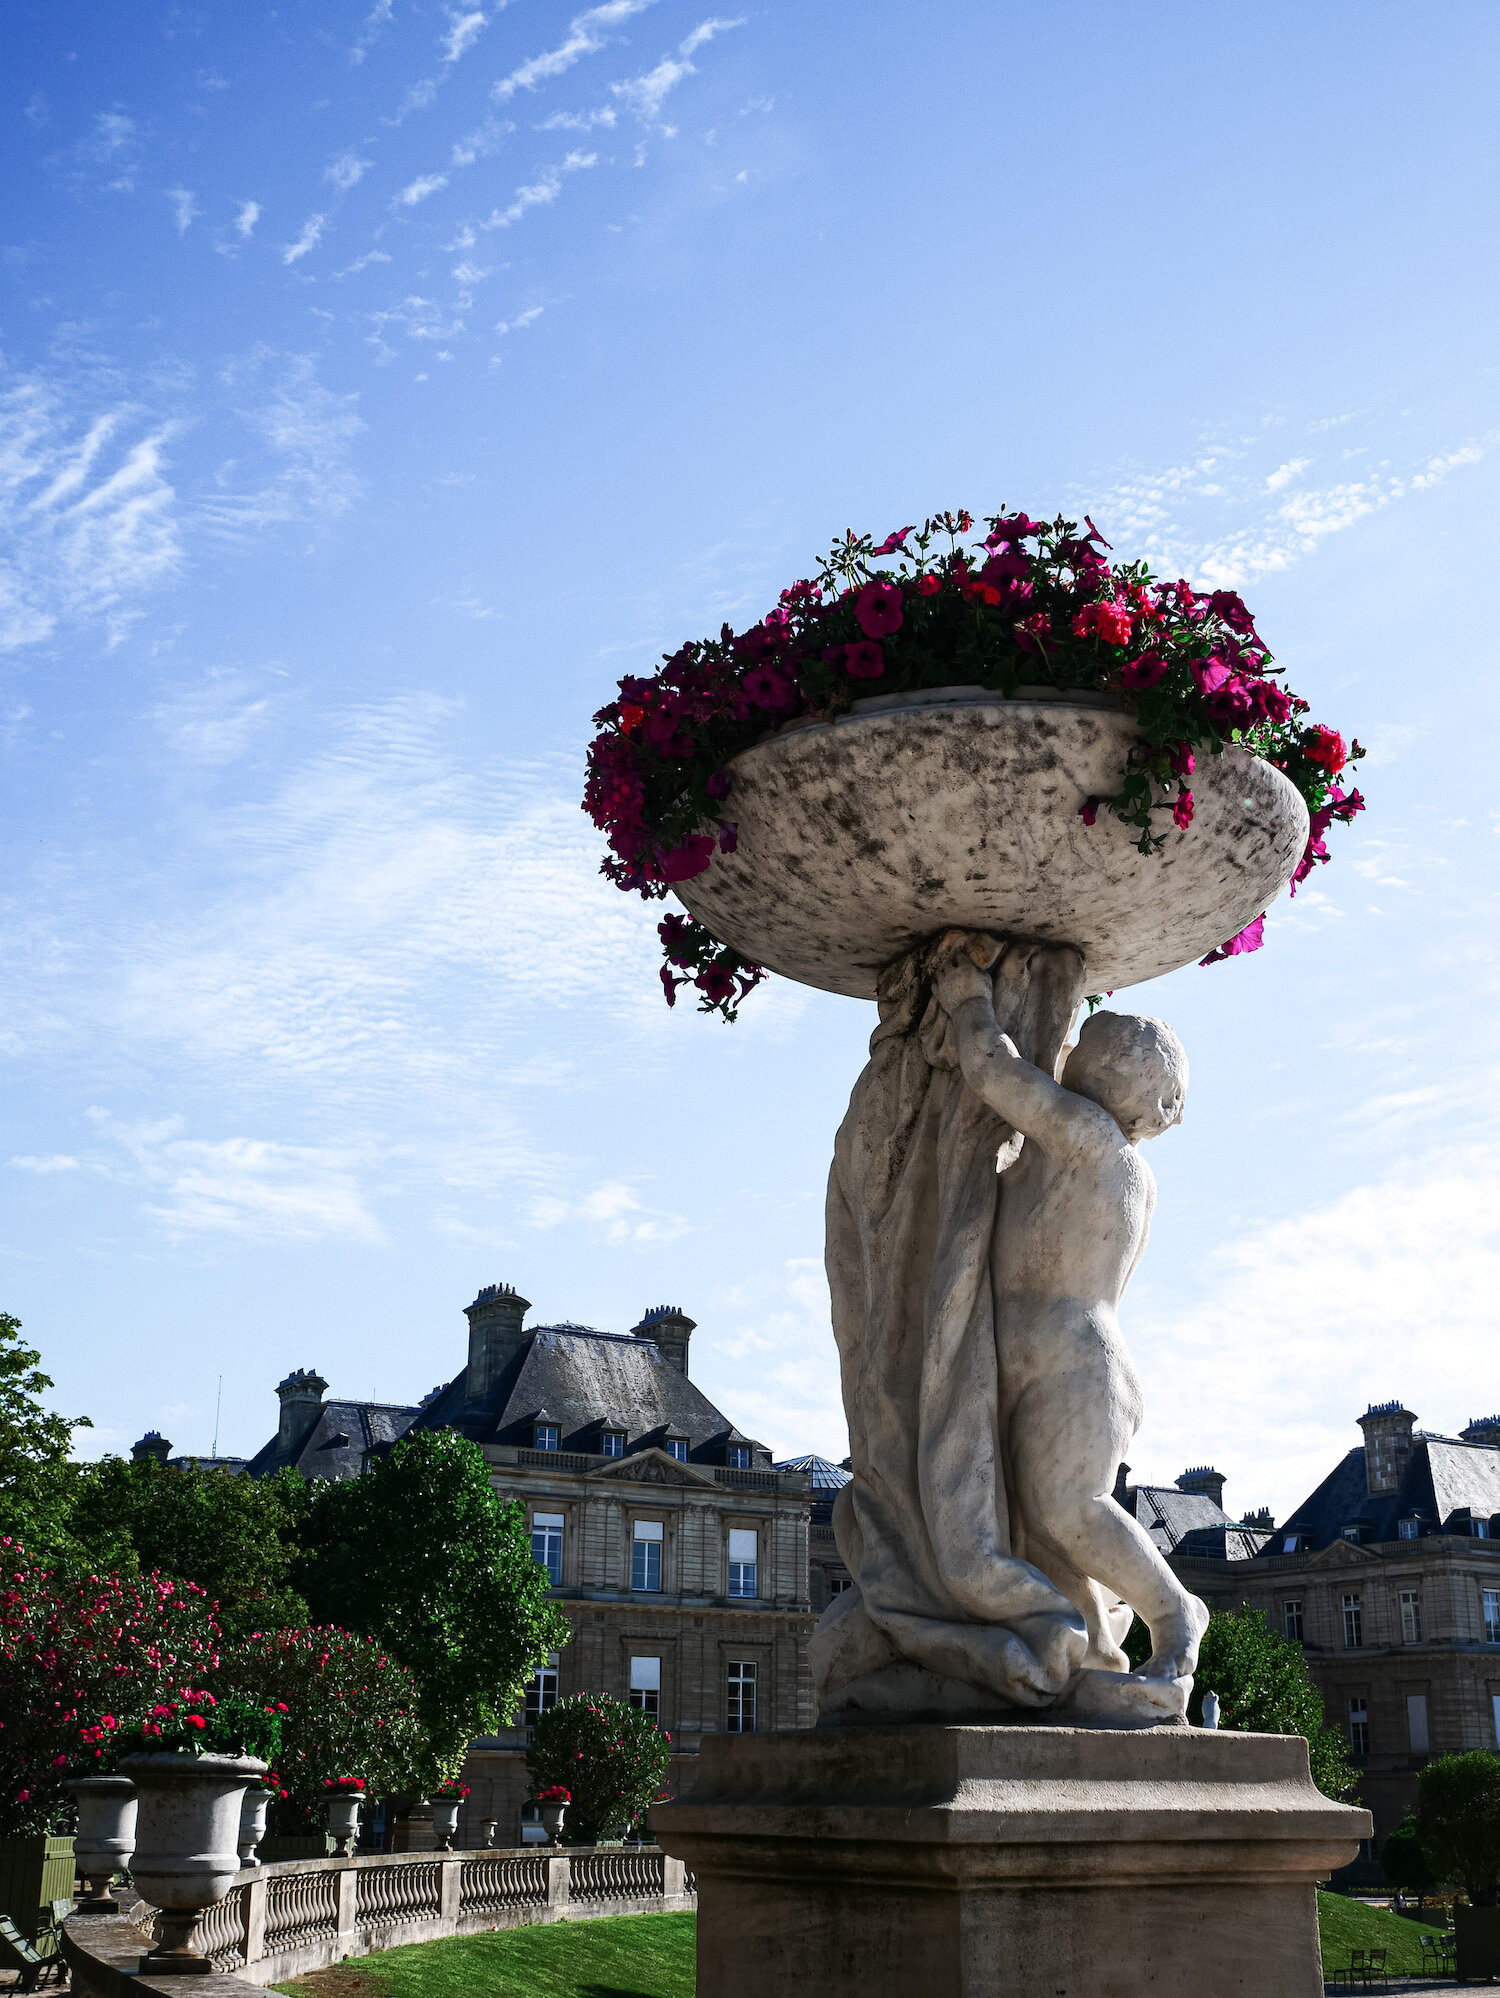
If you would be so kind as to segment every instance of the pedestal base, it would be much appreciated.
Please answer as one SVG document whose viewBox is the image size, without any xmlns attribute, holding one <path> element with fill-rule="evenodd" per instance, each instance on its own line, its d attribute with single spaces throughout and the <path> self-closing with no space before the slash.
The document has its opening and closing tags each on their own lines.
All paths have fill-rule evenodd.
<svg viewBox="0 0 1500 1998">
<path fill-rule="evenodd" d="M 703 1739 L 697 1785 L 686 1800 L 653 1808 L 650 1821 L 663 1848 L 694 1871 L 698 1895 L 697 1998 L 806 1998 L 1073 1998 L 1265 1998 L 1322 1998 L 1314 1887 L 1372 1831 L 1368 1813 L 1326 1800 L 1312 1786 L 1302 1739 L 1171 1728 L 1124 1734 L 1036 1726 L 906 1727 Z"/>
</svg>

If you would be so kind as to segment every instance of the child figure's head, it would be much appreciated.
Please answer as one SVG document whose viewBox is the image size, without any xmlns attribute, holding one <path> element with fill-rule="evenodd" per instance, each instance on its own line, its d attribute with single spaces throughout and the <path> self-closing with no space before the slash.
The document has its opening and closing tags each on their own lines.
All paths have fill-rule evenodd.
<svg viewBox="0 0 1500 1998">
<path fill-rule="evenodd" d="M 1153 1017 L 1101 1011 L 1085 1021 L 1061 1078 L 1065 1087 L 1105 1108 L 1132 1142 L 1158 1135 L 1182 1120 L 1188 1079 L 1187 1054 L 1170 1025 Z"/>
</svg>

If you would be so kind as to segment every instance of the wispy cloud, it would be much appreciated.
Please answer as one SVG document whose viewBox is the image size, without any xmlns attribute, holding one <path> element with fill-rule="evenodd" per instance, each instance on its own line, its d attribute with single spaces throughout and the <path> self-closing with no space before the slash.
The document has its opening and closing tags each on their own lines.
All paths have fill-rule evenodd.
<svg viewBox="0 0 1500 1998">
<path fill-rule="evenodd" d="M 448 176 L 440 174 L 429 174 L 417 178 L 404 188 L 396 198 L 396 205 L 412 207 L 449 185 Z"/>
<path fill-rule="evenodd" d="M 617 1246 L 648 1246 L 675 1240 L 687 1232 L 688 1224 L 681 1216 L 645 1206 L 628 1183 L 615 1180 L 576 1196 L 539 1195 L 529 1203 L 528 1216 L 534 1227 L 545 1230 L 565 1224 L 584 1224 L 601 1240 Z"/>
<path fill-rule="evenodd" d="M 680 43 L 675 57 L 665 57 L 650 71 L 634 80 L 611 84 L 612 93 L 646 123 L 652 123 L 657 119 L 666 96 L 684 79 L 697 73 L 691 55 L 719 34 L 743 25 L 743 19 L 729 20 L 711 19 L 702 23 Z"/>
<path fill-rule="evenodd" d="M 264 448 L 260 459 L 239 453 L 211 491 L 199 500 L 197 517 L 220 537 L 238 539 L 276 524 L 339 515 L 358 499 L 364 487 L 348 461 L 353 440 L 365 429 L 354 394 L 336 394 L 319 383 L 315 359 L 308 355 L 287 356 L 261 346 L 225 369 L 223 384 L 235 400 L 236 414 L 252 438 Z M 256 485 L 240 484 L 245 472 L 264 474 Z"/>
<path fill-rule="evenodd" d="M 535 127 L 539 131 L 566 130 L 584 132 L 597 128 L 613 129 L 617 122 L 617 114 L 613 106 L 605 106 L 587 113 L 554 113 Z"/>
<path fill-rule="evenodd" d="M 393 261 L 389 254 L 379 249 L 372 249 L 353 263 L 333 274 L 335 279 L 341 279 L 361 272 L 372 264 L 385 264 Z"/>
<path fill-rule="evenodd" d="M 377 0 L 362 24 L 360 36 L 350 51 L 351 64 L 357 65 L 363 62 L 369 50 L 379 38 L 381 31 L 391 23 L 393 8 L 393 0 Z"/>
<path fill-rule="evenodd" d="M 174 578 L 183 559 L 176 492 L 167 477 L 166 447 L 172 427 L 125 401 L 91 415 L 76 416 L 60 390 L 40 376 L 0 376 L 0 541 L 0 650 L 47 638 L 61 619 L 106 616 L 119 622 L 132 600 Z"/>
<path fill-rule="evenodd" d="M 512 201 L 504 210 L 496 209 L 487 220 L 478 225 L 485 231 L 510 227 L 531 209 L 547 205 L 556 200 L 562 189 L 563 175 L 593 167 L 597 162 L 597 154 L 585 154 L 575 151 L 569 153 L 560 166 L 543 168 L 539 181 L 518 188 Z"/>
<path fill-rule="evenodd" d="M 449 8 L 450 29 L 441 42 L 444 62 L 451 64 L 459 60 L 472 45 L 487 24 L 487 17 L 479 8 L 463 13 Z"/>
<path fill-rule="evenodd" d="M 532 325 L 543 315 L 545 308 L 540 306 L 529 309 L 512 320 L 497 323 L 493 331 L 502 336 L 514 331 L 524 329 Z"/>
<path fill-rule="evenodd" d="M 167 198 L 173 206 L 177 231 L 180 237 L 185 235 L 192 222 L 201 212 L 191 191 L 179 187 L 167 191 Z"/>
<path fill-rule="evenodd" d="M 339 155 L 325 169 L 323 177 L 342 193 L 354 187 L 371 167 L 372 162 L 351 151 Z"/>
<path fill-rule="evenodd" d="M 214 768 L 228 766 L 246 753 L 266 721 L 270 703 L 241 673 L 224 669 L 210 670 L 199 684 L 182 688 L 152 709 L 152 719 L 178 756 L 193 765 Z"/>
<path fill-rule="evenodd" d="M 282 262 L 289 266 L 298 261 L 316 247 L 322 235 L 326 218 L 319 212 L 309 217 L 296 241 L 283 250 Z"/>
<path fill-rule="evenodd" d="M 606 47 L 612 31 L 652 4 L 652 0 L 607 0 L 607 4 L 590 9 L 571 20 L 566 38 L 557 47 L 526 60 L 493 87 L 497 101 L 506 102 L 519 90 L 534 91 L 539 84 L 565 72 L 581 59 Z"/>
<path fill-rule="evenodd" d="M 240 237 L 246 240 L 250 238 L 262 212 L 259 204 L 252 199 L 243 203 L 238 215 L 235 226 Z"/>
<path fill-rule="evenodd" d="M 9 1159 L 8 1163 L 11 1168 L 42 1176 L 81 1170 L 80 1161 L 71 1155 L 51 1154 L 47 1155 L 17 1155 Z"/>
</svg>

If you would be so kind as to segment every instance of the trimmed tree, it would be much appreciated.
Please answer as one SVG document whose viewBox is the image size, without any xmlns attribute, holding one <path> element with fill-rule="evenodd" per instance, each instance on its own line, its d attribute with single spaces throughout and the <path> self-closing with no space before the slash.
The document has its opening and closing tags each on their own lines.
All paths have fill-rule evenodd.
<svg viewBox="0 0 1500 1998">
<path fill-rule="evenodd" d="M 1428 1763 L 1418 1774 L 1419 1799 L 1415 1825 L 1426 1857 L 1440 1879 L 1461 1883 L 1473 1907 L 1500 1906 L 1500 1757 L 1486 1749 L 1440 1757 Z"/>
<path fill-rule="evenodd" d="M 526 1760 L 533 1794 L 559 1786 L 571 1797 L 564 1823 L 565 1842 L 582 1846 L 621 1836 L 642 1820 L 649 1805 L 663 1795 L 670 1754 L 670 1738 L 644 1712 L 603 1695 L 581 1694 L 562 1699 L 541 1715 L 533 1727 Z"/>
<path fill-rule="evenodd" d="M 280 1715 L 280 1747 L 275 1770 L 277 1797 L 271 1808 L 277 1831 L 289 1832 L 321 1828 L 328 1779 L 361 1777 L 370 1796 L 419 1794 L 440 1779 L 439 1767 L 417 1712 L 418 1692 L 413 1676 L 375 1642 L 336 1628 L 314 1627 L 255 1633 L 222 1663 L 215 1687 Z"/>
<path fill-rule="evenodd" d="M 1439 1882 L 1425 1851 L 1416 1818 L 1409 1813 L 1397 1829 L 1386 1838 L 1380 1850 L 1380 1864 L 1388 1884 L 1394 1889 L 1413 1892 L 1417 1895 L 1419 1906 L 1423 1895 Z"/>
<path fill-rule="evenodd" d="M 362 1477 L 316 1487 L 302 1528 L 304 1554 L 293 1574 L 317 1618 L 373 1637 L 411 1671 L 417 1685 L 419 1710 L 441 1769 L 456 1774 L 469 1740 L 509 1724 L 531 1674 L 570 1634 L 566 1620 L 549 1598 L 550 1577 L 532 1558 L 523 1506 L 498 1499 L 480 1448 L 453 1431 L 422 1431 L 370 1464 Z"/>
</svg>

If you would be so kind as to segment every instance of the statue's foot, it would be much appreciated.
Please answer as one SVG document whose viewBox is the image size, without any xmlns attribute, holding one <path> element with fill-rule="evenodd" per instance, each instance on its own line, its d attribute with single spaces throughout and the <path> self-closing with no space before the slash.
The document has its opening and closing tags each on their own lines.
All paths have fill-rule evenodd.
<svg viewBox="0 0 1500 1998">
<path fill-rule="evenodd" d="M 1192 1685 L 1191 1677 L 1173 1680 L 1133 1673 L 1121 1673 L 1084 1669 L 1051 1711 L 1060 1722 L 1105 1728 L 1131 1729 L 1160 1725 L 1185 1724 L 1187 1704 Z"/>
<path fill-rule="evenodd" d="M 1180 1614 L 1152 1627 L 1153 1647 L 1151 1655 L 1141 1669 L 1142 1676 L 1162 1680 L 1191 1679 L 1196 1667 L 1202 1638 L 1209 1621 L 1209 1611 L 1201 1600 L 1193 1596 L 1186 1596 Z"/>
</svg>

